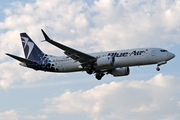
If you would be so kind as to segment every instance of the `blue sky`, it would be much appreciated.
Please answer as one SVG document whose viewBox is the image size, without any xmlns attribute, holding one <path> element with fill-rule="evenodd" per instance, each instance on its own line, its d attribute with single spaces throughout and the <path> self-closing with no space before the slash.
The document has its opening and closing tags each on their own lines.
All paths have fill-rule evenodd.
<svg viewBox="0 0 180 120">
<path fill-rule="evenodd" d="M 150 120 L 176 120 L 180 119 L 180 71 L 179 62 L 180 58 L 179 54 L 180 48 L 180 0 L 161 0 L 153 1 L 137 0 L 133 1 L 127 0 L 93 0 L 89 1 L 81 0 L 53 0 L 20 0 L 19 1 L 9 0 L 5 1 L 0 1 L 0 69 L 1 73 L 0 78 L 0 120 L 51 120 L 68 119 L 91 120 L 114 120 L 121 119 L 125 120 L 129 119 Z M 121 77 L 114 77 L 110 75 L 105 76 L 101 81 L 97 81 L 93 75 L 88 75 L 84 72 L 61 74 L 36 71 L 19 66 L 17 61 L 4 55 L 10 53 L 23 57 L 24 55 L 19 35 L 19 33 L 24 32 L 28 33 L 38 46 L 46 53 L 58 56 L 63 55 L 62 51 L 51 45 L 42 41 L 43 37 L 40 30 L 42 28 L 48 33 L 51 38 L 57 41 L 86 53 L 121 49 L 149 47 L 156 47 L 165 48 L 177 56 L 167 64 L 160 67 L 162 71 L 156 72 L 156 65 L 143 66 L 137 67 L 131 67 L 131 72 L 129 76 Z"/>
</svg>

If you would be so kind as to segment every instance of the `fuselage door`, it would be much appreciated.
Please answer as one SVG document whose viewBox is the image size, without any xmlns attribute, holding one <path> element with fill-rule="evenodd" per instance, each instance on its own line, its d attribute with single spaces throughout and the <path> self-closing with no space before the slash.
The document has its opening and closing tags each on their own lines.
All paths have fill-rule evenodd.
<svg viewBox="0 0 180 120">
<path fill-rule="evenodd" d="M 155 56 L 156 50 L 157 49 L 152 49 L 151 51 L 151 55 L 154 56 Z"/>
</svg>

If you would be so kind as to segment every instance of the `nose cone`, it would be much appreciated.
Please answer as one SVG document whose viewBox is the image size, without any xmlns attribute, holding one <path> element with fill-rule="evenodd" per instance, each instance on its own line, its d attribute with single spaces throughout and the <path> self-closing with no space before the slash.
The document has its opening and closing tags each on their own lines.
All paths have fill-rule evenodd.
<svg viewBox="0 0 180 120">
<path fill-rule="evenodd" d="M 169 55 L 169 59 L 171 59 L 175 57 L 175 54 L 171 53 L 169 53 L 168 57 Z"/>
</svg>

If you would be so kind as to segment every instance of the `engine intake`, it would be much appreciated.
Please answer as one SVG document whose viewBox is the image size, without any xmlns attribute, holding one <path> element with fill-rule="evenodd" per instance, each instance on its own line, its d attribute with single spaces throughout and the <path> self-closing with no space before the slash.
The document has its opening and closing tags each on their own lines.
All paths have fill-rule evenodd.
<svg viewBox="0 0 180 120">
<path fill-rule="evenodd" d="M 98 62 L 96 62 L 98 67 L 105 67 L 114 66 L 115 62 L 115 58 L 111 56 L 109 56 L 107 57 L 98 58 L 97 61 Z"/>
<path fill-rule="evenodd" d="M 129 75 L 130 71 L 129 67 L 124 67 L 120 68 L 117 68 L 113 70 L 112 71 L 111 73 L 114 77 L 123 76 Z"/>
</svg>

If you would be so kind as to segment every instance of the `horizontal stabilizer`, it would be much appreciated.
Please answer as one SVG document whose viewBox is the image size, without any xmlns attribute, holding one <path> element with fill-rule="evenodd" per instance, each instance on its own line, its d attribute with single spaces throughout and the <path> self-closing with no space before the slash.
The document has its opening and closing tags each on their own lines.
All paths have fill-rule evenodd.
<svg viewBox="0 0 180 120">
<path fill-rule="evenodd" d="M 34 64 L 32 63 L 37 63 L 37 62 L 23 58 L 13 55 L 7 53 L 5 54 L 23 63 Z"/>
</svg>

